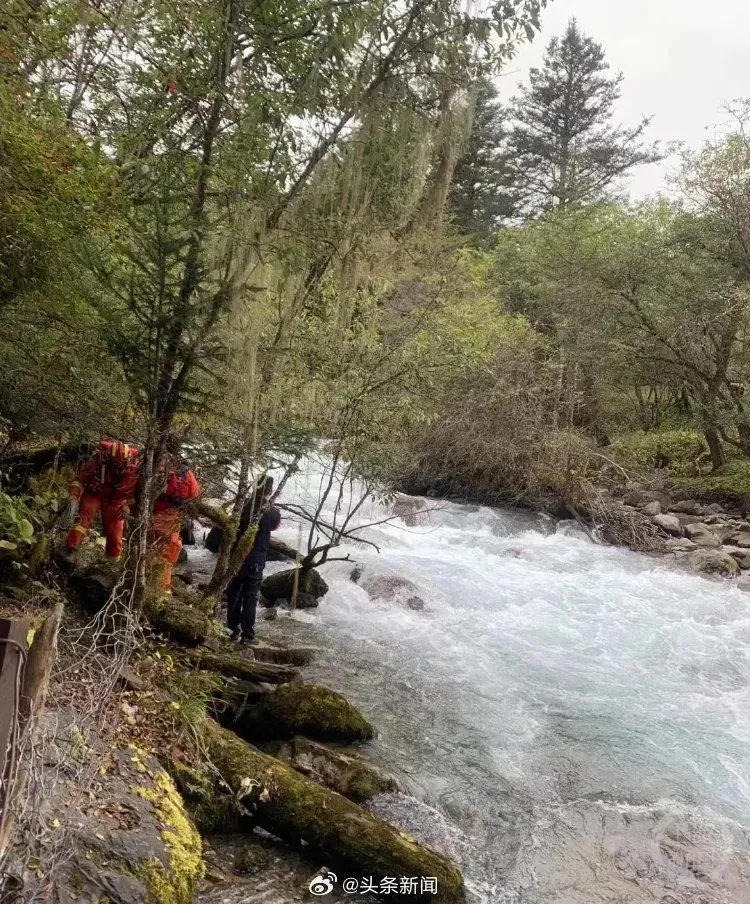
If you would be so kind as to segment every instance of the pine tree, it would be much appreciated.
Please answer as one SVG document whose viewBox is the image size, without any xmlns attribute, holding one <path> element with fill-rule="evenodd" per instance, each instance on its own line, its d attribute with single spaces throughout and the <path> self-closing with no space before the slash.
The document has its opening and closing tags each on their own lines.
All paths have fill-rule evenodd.
<svg viewBox="0 0 750 904">
<path fill-rule="evenodd" d="M 656 147 L 644 145 L 642 138 L 649 121 L 646 117 L 636 126 L 627 129 L 613 124 L 613 110 L 620 93 L 623 74 L 608 76 L 609 67 L 602 47 L 579 30 L 576 20 L 572 18 L 562 38 L 554 38 L 547 47 L 542 67 L 530 70 L 530 83 L 511 103 L 511 119 L 515 122 L 506 147 L 513 170 L 513 192 L 518 209 L 530 216 L 576 204 L 597 202 L 610 193 L 617 179 L 633 167 L 661 159 Z"/>
<path fill-rule="evenodd" d="M 491 237 L 501 220 L 513 213 L 513 203 L 508 193 L 510 174 L 504 150 L 506 112 L 498 100 L 498 92 L 491 80 L 483 80 L 478 87 L 472 124 L 465 148 L 454 173 L 450 199 L 450 207 L 453 223 L 463 231 L 474 234 L 481 243 Z"/>
</svg>

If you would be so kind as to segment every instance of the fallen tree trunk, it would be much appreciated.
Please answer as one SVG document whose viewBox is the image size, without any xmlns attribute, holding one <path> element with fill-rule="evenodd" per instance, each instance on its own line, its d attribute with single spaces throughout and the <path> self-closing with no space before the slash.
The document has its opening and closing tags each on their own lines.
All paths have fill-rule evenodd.
<svg viewBox="0 0 750 904">
<path fill-rule="evenodd" d="M 262 753 L 213 721 L 206 722 L 207 751 L 212 762 L 245 809 L 248 820 L 297 845 L 301 838 L 319 853 L 353 870 L 352 875 L 371 877 L 377 884 L 389 877 L 417 877 L 417 892 L 405 895 L 405 900 L 452 904 L 466 900 L 461 873 L 444 857 L 424 847 L 367 811 L 338 794 L 319 786 L 279 760 Z M 436 891 L 424 888 L 421 878 L 436 880 Z"/>
<path fill-rule="evenodd" d="M 185 659 L 199 669 L 214 672 L 224 677 L 232 677 L 247 681 L 267 683 L 278 685 L 293 681 L 300 673 L 290 666 L 245 659 L 239 655 L 224 654 L 201 650 L 185 650 L 180 652 L 180 656 Z"/>
</svg>

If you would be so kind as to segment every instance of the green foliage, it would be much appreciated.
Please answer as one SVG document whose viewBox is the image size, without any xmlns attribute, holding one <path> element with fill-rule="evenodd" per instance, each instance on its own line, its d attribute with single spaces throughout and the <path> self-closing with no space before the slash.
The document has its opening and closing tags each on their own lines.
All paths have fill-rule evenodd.
<svg viewBox="0 0 750 904">
<path fill-rule="evenodd" d="M 641 140 L 648 122 L 647 118 L 634 128 L 617 128 L 612 123 L 614 107 L 619 97 L 622 75 L 608 76 L 609 67 L 602 46 L 581 32 L 573 18 L 563 35 L 552 39 L 546 50 L 542 68 L 530 70 L 530 83 L 513 102 L 510 113 L 514 124 L 504 151 L 511 167 L 512 195 L 517 210 L 533 216 L 558 208 L 597 202 L 607 195 L 613 182 L 632 167 L 660 159 L 655 148 L 644 147 Z"/>
<path fill-rule="evenodd" d="M 699 460 L 706 455 L 707 451 L 705 440 L 697 430 L 685 429 L 681 430 L 663 430 L 647 432 L 635 432 L 617 437 L 612 441 L 611 456 L 626 469 L 637 476 L 650 474 L 656 467 L 657 459 L 661 456 L 665 459 L 670 478 L 682 478 L 695 476 Z"/>
<path fill-rule="evenodd" d="M 11 497 L 0 490 L 0 549 L 5 553 L 17 553 L 29 548 L 33 544 L 35 535 L 34 517 L 31 511 L 24 501 L 17 497 Z"/>
<path fill-rule="evenodd" d="M 726 497 L 734 502 L 741 502 L 745 505 L 750 492 L 750 460 L 743 458 L 731 458 L 724 466 L 712 473 L 695 476 L 690 476 L 679 481 L 680 486 L 687 492 L 694 492 L 698 495 L 705 494 Z"/>
</svg>

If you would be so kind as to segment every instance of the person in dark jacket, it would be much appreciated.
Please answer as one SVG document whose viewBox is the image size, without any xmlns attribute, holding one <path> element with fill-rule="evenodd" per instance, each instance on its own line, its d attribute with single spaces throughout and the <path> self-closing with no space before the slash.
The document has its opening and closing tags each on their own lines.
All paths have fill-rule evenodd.
<svg viewBox="0 0 750 904">
<path fill-rule="evenodd" d="M 254 628 L 258 598 L 267 556 L 271 533 L 280 526 L 281 514 L 278 508 L 269 504 L 274 481 L 268 476 L 259 485 L 254 495 L 243 508 L 238 529 L 237 543 L 253 522 L 257 522 L 257 531 L 251 548 L 237 574 L 227 585 L 227 623 L 234 641 L 241 640 L 245 644 L 255 643 Z"/>
</svg>

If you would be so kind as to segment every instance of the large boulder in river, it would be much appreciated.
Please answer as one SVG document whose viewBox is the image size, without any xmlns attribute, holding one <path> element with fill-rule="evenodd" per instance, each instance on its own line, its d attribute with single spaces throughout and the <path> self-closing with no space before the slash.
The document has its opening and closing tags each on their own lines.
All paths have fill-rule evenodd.
<svg viewBox="0 0 750 904">
<path fill-rule="evenodd" d="M 204 539 L 204 546 L 212 553 L 216 554 L 220 551 L 223 535 L 223 528 L 219 526 L 213 525 Z"/>
<path fill-rule="evenodd" d="M 420 588 L 412 581 L 396 575 L 360 573 L 355 582 L 368 593 L 371 599 L 396 603 L 410 609 L 419 610 L 424 609 L 425 603 L 422 597 Z"/>
<path fill-rule="evenodd" d="M 725 576 L 737 576 L 740 572 L 740 567 L 737 561 L 730 555 L 719 549 L 699 549 L 687 555 L 686 560 L 691 568 L 701 574 L 713 574 Z"/>
<path fill-rule="evenodd" d="M 320 685 L 306 684 L 287 684 L 279 687 L 259 706 L 246 710 L 237 726 L 240 733 L 252 740 L 287 739 L 299 734 L 316 739 L 349 742 L 368 740 L 374 737 L 374 728 L 355 707 L 342 695 Z"/>
<path fill-rule="evenodd" d="M 317 601 L 328 592 L 328 585 L 316 569 L 303 570 L 294 568 L 275 573 L 265 578 L 261 586 L 261 592 L 265 600 L 272 605 L 279 601 L 290 601 L 294 600 L 298 608 L 312 608 L 317 606 Z"/>
</svg>

